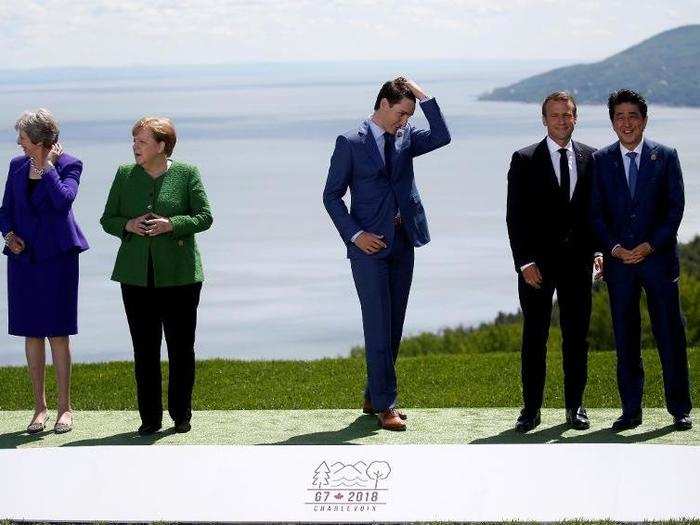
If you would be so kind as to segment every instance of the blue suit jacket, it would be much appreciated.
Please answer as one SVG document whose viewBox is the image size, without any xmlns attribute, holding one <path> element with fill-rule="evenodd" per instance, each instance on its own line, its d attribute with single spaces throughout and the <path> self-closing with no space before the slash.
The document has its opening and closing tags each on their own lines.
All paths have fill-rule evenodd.
<svg viewBox="0 0 700 525">
<path fill-rule="evenodd" d="M 14 255 L 6 246 L 3 252 L 7 256 L 37 260 L 44 260 L 65 252 L 74 250 L 80 252 L 88 250 L 88 244 L 74 218 L 71 206 L 77 194 L 82 167 L 81 161 L 67 154 L 62 154 L 57 160 L 54 169 L 46 171 L 30 197 L 28 191 L 28 178 L 30 167 L 30 159 L 25 156 L 15 157 L 10 163 L 0 214 L 0 230 L 4 236 L 10 231 L 14 231 L 25 243 L 25 249 L 20 255 Z"/>
<path fill-rule="evenodd" d="M 605 279 L 609 281 L 619 280 L 635 266 L 640 266 L 649 275 L 661 278 L 676 279 L 679 274 L 679 261 L 677 249 L 677 233 L 684 211 L 684 193 L 681 167 L 676 150 L 646 139 L 643 144 L 638 178 L 634 198 L 630 193 L 618 142 L 599 150 L 593 154 L 593 183 L 592 216 L 594 229 L 606 258 Z M 627 249 L 631 249 L 644 242 L 649 242 L 654 252 L 638 265 L 626 265 L 610 255 L 612 248 L 618 244 Z"/>
<path fill-rule="evenodd" d="M 395 231 L 393 220 L 398 207 L 410 238 L 414 246 L 422 246 L 430 241 L 427 220 L 415 182 L 413 167 L 413 158 L 448 144 L 451 138 L 443 116 L 435 99 L 430 99 L 420 104 L 429 124 L 430 130 L 421 130 L 408 125 L 400 142 L 392 157 L 392 174 L 387 173 L 367 119 L 358 128 L 347 132 L 337 138 L 323 195 L 323 201 L 326 208 L 347 247 L 348 257 L 385 257 L 389 252 L 388 248 L 368 256 L 351 242 L 352 236 L 361 230 L 383 235 L 388 247 L 393 242 Z M 342 198 L 349 187 L 351 196 L 351 206 L 349 212 Z"/>
</svg>

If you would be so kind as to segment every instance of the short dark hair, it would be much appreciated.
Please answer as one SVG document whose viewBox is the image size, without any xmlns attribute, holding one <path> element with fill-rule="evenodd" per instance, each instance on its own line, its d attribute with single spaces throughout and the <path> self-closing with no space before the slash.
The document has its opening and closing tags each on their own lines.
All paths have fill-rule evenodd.
<svg viewBox="0 0 700 525">
<path fill-rule="evenodd" d="M 610 94 L 608 100 L 608 108 L 611 121 L 614 121 L 615 106 L 625 103 L 630 103 L 636 105 L 640 112 L 643 118 L 647 118 L 647 103 L 644 97 L 639 93 L 633 90 L 627 89 L 620 89 Z"/>
<path fill-rule="evenodd" d="M 546 106 L 549 101 L 553 101 L 570 102 L 573 106 L 573 114 L 575 118 L 577 115 L 577 105 L 575 99 L 569 92 L 561 90 L 563 91 L 557 91 L 550 94 L 545 98 L 542 104 L 542 116 L 546 118 Z"/>
<path fill-rule="evenodd" d="M 398 77 L 395 79 L 384 83 L 379 92 L 374 107 L 374 111 L 378 110 L 382 99 L 385 97 L 391 106 L 399 102 L 404 98 L 407 98 L 415 102 L 416 98 L 415 96 L 408 86 L 408 82 L 406 78 L 402 77 Z"/>
</svg>

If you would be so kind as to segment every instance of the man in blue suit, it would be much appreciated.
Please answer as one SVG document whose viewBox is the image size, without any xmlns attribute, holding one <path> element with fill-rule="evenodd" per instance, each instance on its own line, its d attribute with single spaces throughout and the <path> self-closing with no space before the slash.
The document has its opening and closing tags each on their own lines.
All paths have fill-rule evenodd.
<svg viewBox="0 0 700 525">
<path fill-rule="evenodd" d="M 633 428 L 642 423 L 642 399 L 644 376 L 640 348 L 640 289 L 645 290 L 650 318 L 662 365 L 666 405 L 678 430 L 686 430 L 692 427 L 686 340 L 679 298 L 679 259 L 677 249 L 677 233 L 684 210 L 684 194 L 681 168 L 676 150 L 644 138 L 644 130 L 647 123 L 647 103 L 639 93 L 624 89 L 611 94 L 608 102 L 609 114 L 619 141 L 594 153 L 593 196 L 592 211 L 594 227 L 605 257 L 604 272 L 609 294 L 617 355 L 617 378 L 623 413 L 613 424 L 614 431 Z"/>
<path fill-rule="evenodd" d="M 359 128 L 348 131 L 337 138 L 323 195 L 324 204 L 346 247 L 362 311 L 367 369 L 367 382 L 363 412 L 377 414 L 381 427 L 388 430 L 405 430 L 405 414 L 396 410 L 397 384 L 395 368 L 412 278 L 414 261 L 414 248 L 430 242 L 426 217 L 416 185 L 413 169 L 413 158 L 448 144 L 450 135 L 437 102 L 412 81 L 400 77 L 384 83 L 378 94 L 372 115 L 362 122 Z M 430 130 L 417 129 L 407 123 L 415 109 L 417 98 L 429 124 Z M 342 199 L 349 187 L 351 198 L 350 211 Z"/>
</svg>

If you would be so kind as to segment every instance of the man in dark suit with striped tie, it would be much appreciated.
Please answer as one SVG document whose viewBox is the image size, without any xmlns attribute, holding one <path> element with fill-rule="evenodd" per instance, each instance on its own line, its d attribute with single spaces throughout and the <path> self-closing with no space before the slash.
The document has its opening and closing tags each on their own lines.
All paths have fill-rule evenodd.
<svg viewBox="0 0 700 525">
<path fill-rule="evenodd" d="M 642 423 L 642 400 L 644 376 L 640 347 L 640 290 L 645 291 L 652 328 L 661 360 L 667 409 L 673 417 L 674 425 L 679 431 L 692 428 L 686 340 L 679 300 L 679 284 L 680 272 L 677 245 L 677 233 L 684 211 L 684 192 L 681 168 L 676 150 L 646 139 L 643 134 L 647 123 L 647 103 L 638 92 L 622 89 L 611 94 L 608 103 L 610 119 L 619 141 L 596 152 L 593 159 L 593 224 L 605 257 L 605 279 L 609 293 L 616 347 L 618 388 L 622 404 L 622 415 L 612 424 L 615 431 L 633 428 Z"/>
<path fill-rule="evenodd" d="M 562 91 L 548 95 L 542 105 L 542 120 L 548 135 L 540 142 L 514 152 L 508 174 L 507 222 L 511 248 L 518 277 L 518 290 L 524 321 L 521 352 L 521 372 L 524 406 L 516 423 L 516 431 L 527 432 L 539 425 L 545 385 L 547 343 L 552 309 L 553 293 L 557 292 L 563 341 L 564 397 L 567 423 L 574 429 L 583 430 L 591 426 L 582 402 L 587 378 L 587 340 L 591 311 L 591 282 L 594 259 L 594 247 L 589 220 L 590 188 L 588 166 L 594 149 L 571 139 L 577 118 L 577 105 L 571 95 Z"/>
</svg>

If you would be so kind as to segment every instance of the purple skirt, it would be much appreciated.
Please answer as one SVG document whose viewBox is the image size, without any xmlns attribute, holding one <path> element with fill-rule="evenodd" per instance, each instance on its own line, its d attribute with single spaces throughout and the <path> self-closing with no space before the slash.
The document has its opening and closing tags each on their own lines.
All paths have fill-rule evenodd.
<svg viewBox="0 0 700 525">
<path fill-rule="evenodd" d="M 8 257 L 7 270 L 8 286 L 8 330 L 10 335 L 29 337 L 57 337 L 77 334 L 77 303 L 79 272 L 79 256 L 77 252 L 68 252 L 40 262 L 32 262 L 24 258 Z"/>
</svg>

